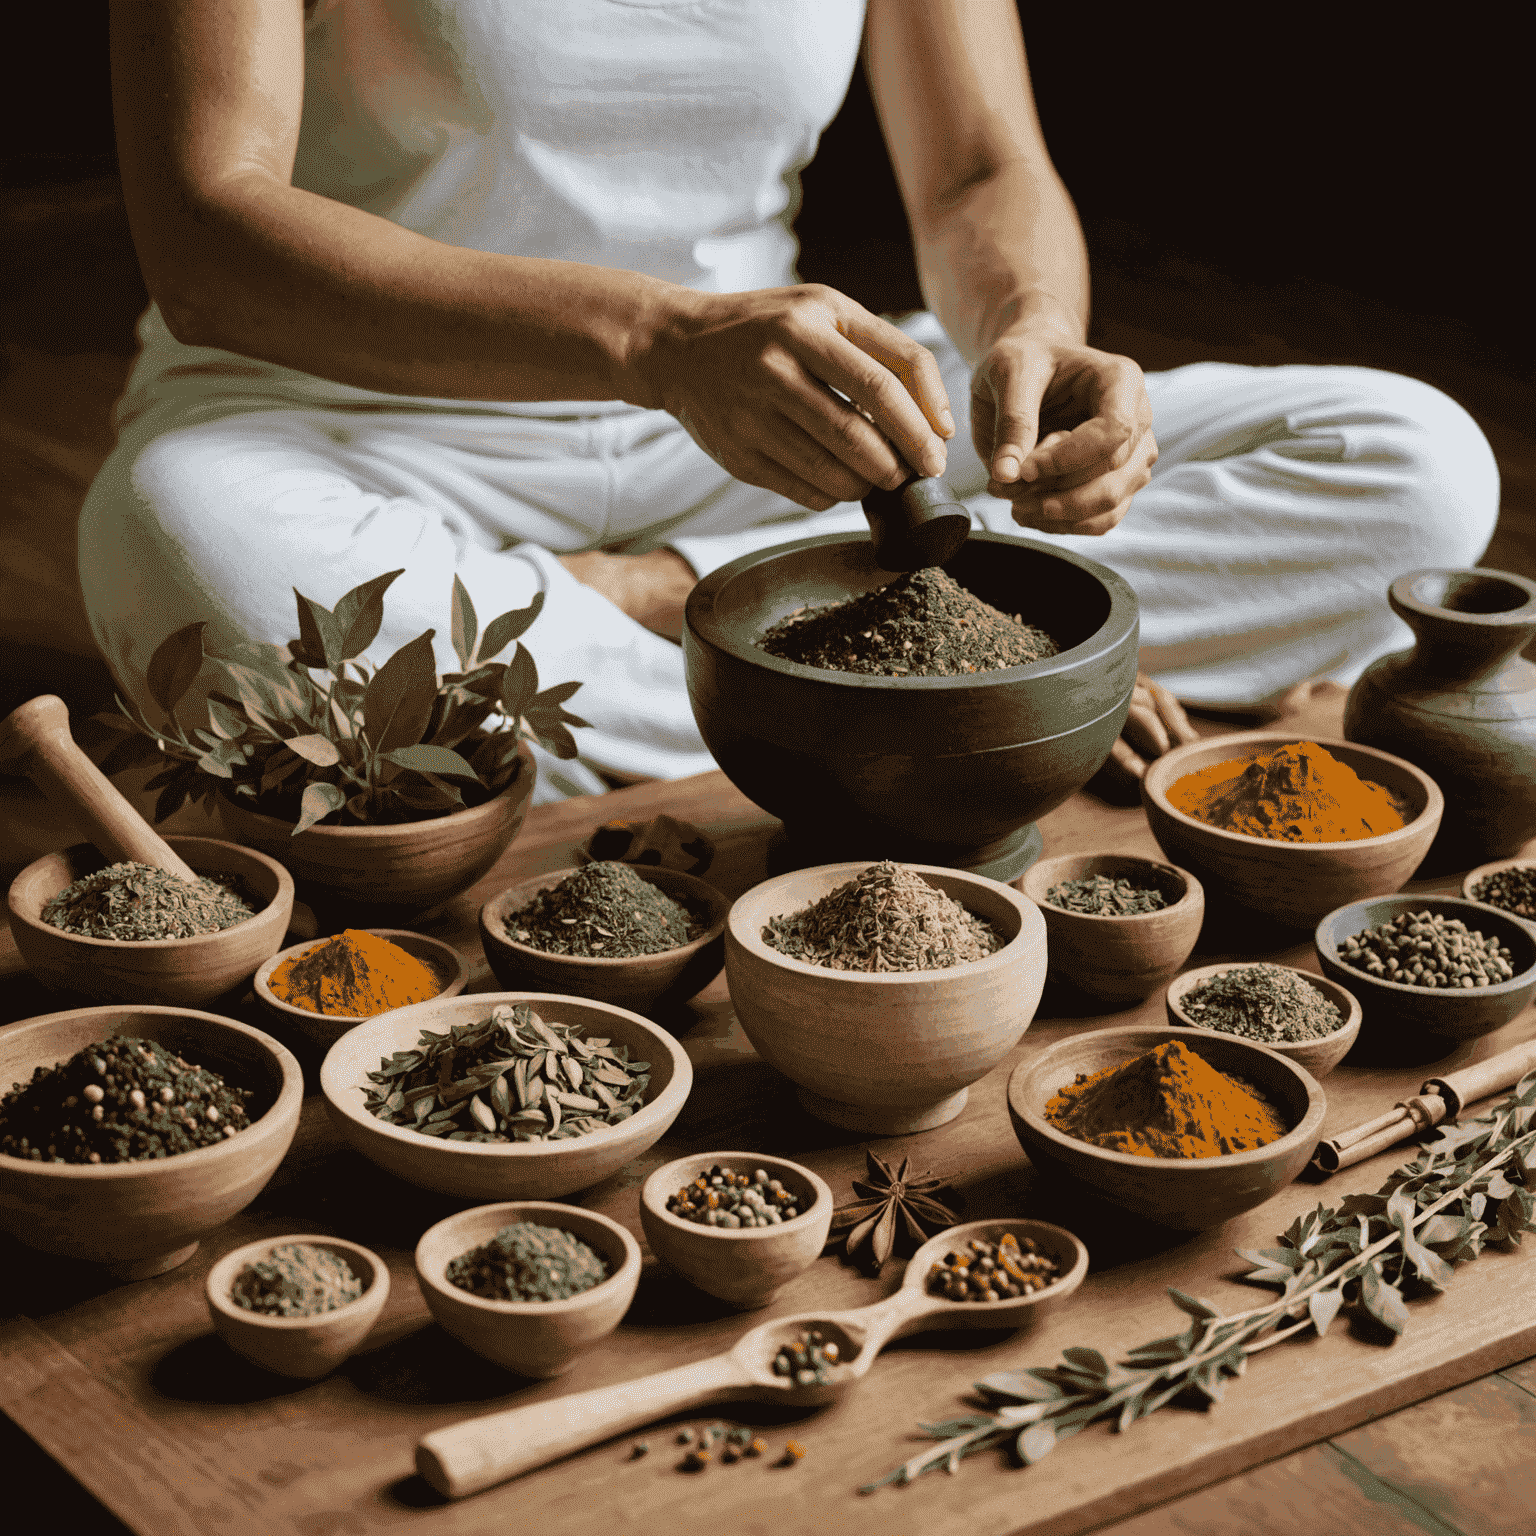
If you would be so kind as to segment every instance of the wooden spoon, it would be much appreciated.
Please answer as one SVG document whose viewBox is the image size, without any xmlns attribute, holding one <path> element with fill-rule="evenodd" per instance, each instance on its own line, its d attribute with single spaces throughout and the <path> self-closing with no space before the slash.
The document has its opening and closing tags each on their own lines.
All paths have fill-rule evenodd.
<svg viewBox="0 0 1536 1536">
<path fill-rule="evenodd" d="M 57 696 L 43 694 L 19 706 L 0 723 L 0 769 L 30 778 L 57 811 L 69 817 L 110 862 L 130 861 L 150 865 L 195 884 L 200 878 L 169 846 L 71 738 L 67 706 Z"/>
<path fill-rule="evenodd" d="M 1082 1242 L 1065 1229 L 1038 1221 L 1002 1218 L 962 1224 L 930 1240 L 910 1259 L 900 1289 L 881 1302 L 846 1311 L 809 1311 L 774 1319 L 750 1331 L 727 1353 L 639 1379 L 460 1422 L 425 1435 L 417 1446 L 417 1471 L 439 1492 L 451 1498 L 474 1493 L 592 1444 L 673 1414 L 720 1402 L 758 1400 L 812 1408 L 835 1401 L 867 1373 L 880 1350 L 891 1340 L 921 1331 L 1018 1328 L 1038 1310 L 1061 1302 L 1079 1286 L 1087 1273 L 1088 1253 Z M 996 1241 L 1006 1231 L 1031 1240 L 1060 1266 L 1061 1276 L 1045 1290 L 993 1303 L 952 1302 L 925 1292 L 930 1266 L 976 1237 Z M 773 1373 L 772 1362 L 780 1347 L 796 1340 L 802 1329 L 818 1329 L 840 1352 L 829 1383 L 799 1386 Z"/>
</svg>

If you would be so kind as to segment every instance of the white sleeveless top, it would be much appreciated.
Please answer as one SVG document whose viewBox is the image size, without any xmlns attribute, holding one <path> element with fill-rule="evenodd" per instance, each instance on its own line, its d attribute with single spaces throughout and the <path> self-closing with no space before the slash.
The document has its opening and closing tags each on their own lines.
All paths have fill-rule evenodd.
<svg viewBox="0 0 1536 1536">
<path fill-rule="evenodd" d="M 799 174 L 846 93 L 862 32 L 864 0 L 316 0 L 306 23 L 306 92 L 293 184 L 363 209 L 453 246 L 632 270 L 704 291 L 741 291 L 793 282 L 796 245 L 789 225 L 798 205 Z M 153 307 L 140 326 L 144 350 L 125 401 L 125 417 L 196 380 L 205 394 L 222 374 L 233 391 L 328 402 L 406 400 L 321 380 L 244 358 L 226 374 L 234 354 L 178 344 Z M 561 411 L 599 412 L 623 403 L 582 402 Z M 513 403 L 507 411 L 542 414 L 557 407 Z M 498 409 L 483 402 L 439 402 L 452 409 Z"/>
</svg>

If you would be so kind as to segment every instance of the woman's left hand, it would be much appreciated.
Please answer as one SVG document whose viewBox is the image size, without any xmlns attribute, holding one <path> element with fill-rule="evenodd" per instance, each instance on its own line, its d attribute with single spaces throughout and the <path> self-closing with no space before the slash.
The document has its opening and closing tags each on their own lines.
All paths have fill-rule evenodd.
<svg viewBox="0 0 1536 1536">
<path fill-rule="evenodd" d="M 1158 452 L 1152 429 L 1152 413 L 1140 368 L 1131 359 L 1036 333 L 1007 334 L 993 345 L 973 374 L 971 394 L 972 431 L 977 452 L 990 471 L 988 493 L 1011 501 L 1016 523 L 1044 531 L 1094 535 L 1108 532 L 1126 515 L 1133 495 L 1148 484 Z"/>
</svg>

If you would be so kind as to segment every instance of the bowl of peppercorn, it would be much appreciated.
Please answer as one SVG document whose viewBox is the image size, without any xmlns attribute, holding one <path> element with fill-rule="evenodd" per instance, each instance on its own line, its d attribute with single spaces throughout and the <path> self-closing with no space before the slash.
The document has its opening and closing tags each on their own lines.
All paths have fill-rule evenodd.
<svg viewBox="0 0 1536 1536">
<path fill-rule="evenodd" d="M 639 1281 L 642 1260 L 639 1245 L 625 1227 L 598 1212 L 550 1202 L 522 1201 L 478 1206 L 445 1218 L 422 1235 L 415 1250 L 415 1267 L 423 1298 L 437 1323 L 474 1352 L 519 1375 L 543 1379 L 564 1374 L 585 1347 L 613 1332 L 628 1310 Z"/>
<path fill-rule="evenodd" d="M 760 1153 L 716 1152 L 683 1157 L 652 1172 L 641 1189 L 640 1215 L 647 1240 L 655 1256 L 702 1291 L 746 1310 L 765 1306 L 783 1286 L 813 1263 L 826 1244 L 833 1211 L 832 1191 L 820 1177 L 803 1165 Z"/>
<path fill-rule="evenodd" d="M 111 864 L 91 844 L 80 844 L 44 856 L 21 870 L 8 890 L 9 929 L 29 969 L 49 988 L 100 1002 L 142 1002 L 193 1007 L 209 1002 L 248 981 L 261 964 L 281 948 L 292 911 L 295 883 L 286 869 L 272 856 L 222 840 L 171 836 L 165 841 L 201 877 L 198 887 L 144 864 Z"/>
<path fill-rule="evenodd" d="M 502 988 L 578 995 L 643 1012 L 662 1011 L 695 996 L 719 974 L 723 964 L 725 921 L 731 902 L 720 891 L 697 876 L 658 866 L 636 866 L 614 861 L 598 861 L 579 868 L 559 869 L 514 885 L 482 905 L 478 923 L 487 962 Z"/>
<path fill-rule="evenodd" d="M 44 1252 L 105 1265 L 119 1278 L 136 1279 L 164 1272 L 188 1259 L 202 1237 L 251 1203 L 273 1174 L 294 1138 L 303 1098 L 302 1070 L 293 1055 L 271 1036 L 235 1020 L 191 1009 L 142 1006 L 75 1009 L 22 1021 L 0 1031 L 0 1083 L 15 1084 L 0 1102 L 0 1229 Z"/>
<path fill-rule="evenodd" d="M 1536 859 L 1512 858 L 1487 863 L 1476 868 L 1464 877 L 1461 894 L 1466 899 L 1487 905 L 1536 925 Z"/>
<path fill-rule="evenodd" d="M 1347 904 L 1326 915 L 1317 925 L 1314 944 L 1324 974 L 1359 998 L 1363 1011 L 1363 1044 L 1389 1055 L 1396 1044 L 1416 1051 L 1425 1038 L 1451 1043 L 1492 1033 L 1517 1016 L 1536 993 L 1536 933 L 1526 921 L 1480 902 L 1442 895 L 1400 894 Z"/>
<path fill-rule="evenodd" d="M 1025 872 L 1019 888 L 1039 907 L 1047 930 L 1049 978 L 1066 982 L 1091 998 L 1119 1007 L 1136 1004 L 1173 978 L 1192 952 L 1201 930 L 1205 908 L 1203 888 L 1194 875 L 1171 864 L 1130 854 L 1068 854 L 1040 861 Z"/>
</svg>

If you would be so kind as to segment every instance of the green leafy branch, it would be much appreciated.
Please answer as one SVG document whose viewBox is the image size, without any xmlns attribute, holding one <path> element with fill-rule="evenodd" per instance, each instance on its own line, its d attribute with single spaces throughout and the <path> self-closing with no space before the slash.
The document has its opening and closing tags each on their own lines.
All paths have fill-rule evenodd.
<svg viewBox="0 0 1536 1536">
<path fill-rule="evenodd" d="M 232 795 L 293 823 L 295 834 L 325 820 L 370 824 L 427 819 L 497 795 L 518 777 L 520 739 L 537 740 L 562 759 L 578 754 L 570 729 L 587 723 L 563 708 L 581 684 L 568 681 L 540 691 L 535 660 L 519 642 L 509 662 L 495 660 L 531 626 L 544 605 L 541 592 L 527 608 L 502 613 L 481 631 L 468 591 L 455 575 L 451 597 L 450 636 L 461 670 L 437 677 L 432 643 L 436 630 L 425 631 L 376 668 L 362 657 L 382 627 L 384 594 L 402 569 L 361 584 L 328 609 L 295 590 L 300 634 L 285 647 L 246 644 L 227 657 L 206 650 L 201 621 L 187 625 L 160 643 L 146 671 L 147 689 L 164 716 L 155 720 L 119 695 L 120 714 L 97 718 L 123 734 L 101 765 L 109 775 L 152 761 L 163 768 L 145 787 L 159 791 L 154 819 L 163 821 L 191 798 L 210 806 L 219 794 Z M 206 664 L 217 673 L 194 724 L 177 713 Z"/>
<path fill-rule="evenodd" d="M 1062 1366 L 993 1374 L 974 1386 L 992 1411 L 919 1426 L 936 1443 L 860 1490 L 867 1493 L 890 1483 L 905 1484 L 939 1467 L 955 1473 L 964 1457 L 1011 1442 L 1021 1463 L 1031 1465 L 1088 1424 L 1111 1419 L 1117 1432 L 1176 1400 L 1204 1408 L 1221 1400 L 1229 1380 L 1243 1375 L 1250 1356 L 1304 1333 L 1323 1336 L 1344 1306 L 1358 1309 L 1394 1338 L 1409 1326 L 1404 1288 L 1445 1290 L 1457 1263 L 1474 1261 L 1489 1242 L 1518 1247 L 1524 1232 L 1536 1230 L 1536 1076 L 1534 1071 L 1486 1115 L 1459 1125 L 1441 1127 L 1411 1163 L 1397 1170 L 1376 1194 L 1350 1195 L 1333 1211 L 1321 1205 L 1292 1224 L 1274 1249 L 1234 1250 L 1253 1267 L 1241 1278 L 1282 1289 L 1276 1302 L 1244 1312 L 1224 1316 L 1210 1303 L 1170 1287 L 1168 1295 L 1190 1321 L 1184 1331 L 1137 1347 L 1113 1368 L 1100 1351 L 1082 1347 L 1064 1350 Z"/>
</svg>

